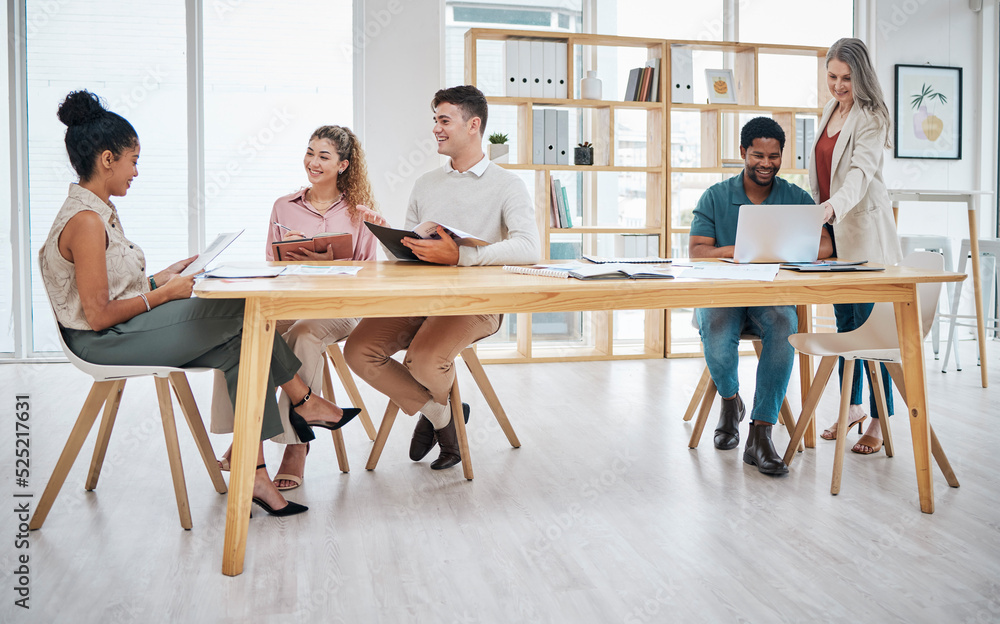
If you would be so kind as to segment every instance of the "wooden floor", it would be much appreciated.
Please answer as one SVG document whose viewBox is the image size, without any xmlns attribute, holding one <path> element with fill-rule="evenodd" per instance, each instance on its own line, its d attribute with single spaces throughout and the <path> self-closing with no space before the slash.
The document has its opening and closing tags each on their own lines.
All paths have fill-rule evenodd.
<svg viewBox="0 0 1000 624">
<path fill-rule="evenodd" d="M 28 550 L 14 549 L 17 522 L 11 497 L 0 515 L 0 622 L 344 622 L 504 623 L 509 622 L 997 622 L 1000 614 L 1000 342 L 989 343 L 993 388 L 980 388 L 974 342 L 963 342 L 964 371 L 942 374 L 928 361 L 931 420 L 963 486 L 952 490 L 935 469 L 936 514 L 920 514 L 907 419 L 893 418 L 897 457 L 847 455 L 841 495 L 829 495 L 834 443 L 826 441 L 798 456 L 788 478 L 768 478 L 741 462 L 741 451 L 716 451 L 711 444 L 714 412 L 698 451 L 686 448 L 692 425 L 680 419 L 703 364 L 701 359 L 487 366 L 523 446 L 511 450 L 463 368 L 464 397 L 472 406 L 470 433 L 476 480 L 465 482 L 459 468 L 437 473 L 406 458 L 412 419 L 400 417 L 376 472 L 363 469 L 370 444 L 359 425 L 344 430 L 353 472 L 341 475 L 326 432 L 313 444 L 304 485 L 288 497 L 311 507 L 308 513 L 288 519 L 271 518 L 255 507 L 243 576 L 228 578 L 220 574 L 226 496 L 215 493 L 178 413 L 194 528 L 184 532 L 178 522 L 152 380 L 129 382 L 98 490 L 83 491 L 93 432 L 42 530 L 31 532 Z M 4 491 L 15 493 L 11 412 L 15 394 L 31 393 L 31 491 L 39 497 L 89 387 L 89 379 L 66 364 L 0 365 L 8 437 L 0 461 Z M 14 607 L 16 555 L 30 554 L 30 611 Z M 834 419 L 837 393 L 830 387 L 820 408 L 823 427 Z M 752 396 L 754 362 L 744 357 L 741 371 L 744 398 Z M 190 377 L 200 405 L 208 406 L 209 375 Z M 364 386 L 365 400 L 381 415 L 385 400 Z M 274 475 L 281 447 L 267 445 L 268 467 Z M 211 436 L 218 454 L 229 444 L 228 436 Z M 787 435 L 782 429 L 775 436 L 783 450 Z"/>
</svg>

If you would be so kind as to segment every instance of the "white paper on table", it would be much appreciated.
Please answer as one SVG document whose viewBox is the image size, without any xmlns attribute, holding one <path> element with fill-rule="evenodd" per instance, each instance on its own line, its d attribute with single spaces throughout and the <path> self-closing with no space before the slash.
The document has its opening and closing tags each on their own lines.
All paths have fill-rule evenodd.
<svg viewBox="0 0 1000 624">
<path fill-rule="evenodd" d="M 242 229 L 238 232 L 232 232 L 219 234 L 214 241 L 185 268 L 180 274 L 182 276 L 187 276 L 199 273 L 203 270 L 230 245 L 233 241 L 241 235 L 245 230 Z"/>
<path fill-rule="evenodd" d="M 286 267 L 282 275 L 355 275 L 364 267 L 351 265 L 347 266 L 335 265 L 328 266 L 310 265 L 291 265 Z"/>
<path fill-rule="evenodd" d="M 283 273 L 287 268 L 283 266 L 271 266 L 264 264 L 244 264 L 240 265 L 222 265 L 206 272 L 200 277 L 211 278 L 238 279 L 246 278 L 267 277 L 275 277 Z"/>
<path fill-rule="evenodd" d="M 757 281 L 774 281 L 779 269 L 779 264 L 734 264 L 711 262 L 694 263 L 689 267 L 680 272 L 677 276 L 681 278 L 712 279 L 748 280 Z"/>
</svg>

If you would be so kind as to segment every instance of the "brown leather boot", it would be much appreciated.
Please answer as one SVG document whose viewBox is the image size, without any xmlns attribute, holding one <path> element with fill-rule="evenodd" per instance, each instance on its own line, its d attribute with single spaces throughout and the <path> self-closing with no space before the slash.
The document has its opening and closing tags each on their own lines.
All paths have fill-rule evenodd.
<svg viewBox="0 0 1000 624">
<path fill-rule="evenodd" d="M 461 462 L 461 458 L 456 429 L 453 418 L 444 428 L 435 431 L 440 448 L 440 456 L 429 466 L 435 470 L 441 470 L 453 467 Z M 462 406 L 465 423 L 468 423 L 470 412 L 470 406 L 463 402 Z"/>
</svg>

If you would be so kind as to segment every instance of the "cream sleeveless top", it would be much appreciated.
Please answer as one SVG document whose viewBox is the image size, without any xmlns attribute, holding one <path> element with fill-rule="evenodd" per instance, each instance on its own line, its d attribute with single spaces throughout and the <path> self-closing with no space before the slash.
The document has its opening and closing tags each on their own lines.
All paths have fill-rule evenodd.
<svg viewBox="0 0 1000 624">
<path fill-rule="evenodd" d="M 97 213 L 104 222 L 108 240 L 106 254 L 109 300 L 117 300 L 135 297 L 150 290 L 145 271 L 145 257 L 140 247 L 126 238 L 114 204 L 105 203 L 90 191 L 75 184 L 70 184 L 68 197 L 56 216 L 47 238 L 39 252 L 39 265 L 45 287 L 58 322 L 62 327 L 81 330 L 92 330 L 83 311 L 77 284 L 74 264 L 63 257 L 59 251 L 59 238 L 67 222 L 81 211 L 89 210 Z"/>
</svg>

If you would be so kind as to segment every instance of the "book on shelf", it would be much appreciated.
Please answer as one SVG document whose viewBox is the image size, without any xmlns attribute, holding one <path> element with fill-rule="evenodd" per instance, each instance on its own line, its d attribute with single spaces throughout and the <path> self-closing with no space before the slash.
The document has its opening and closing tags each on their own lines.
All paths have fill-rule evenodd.
<svg viewBox="0 0 1000 624">
<path fill-rule="evenodd" d="M 652 68 L 650 87 L 646 101 L 651 102 L 660 102 L 660 72 L 661 58 L 655 58 L 647 61 L 646 66 Z"/>
<path fill-rule="evenodd" d="M 438 224 L 460 246 L 480 246 L 489 245 L 487 241 L 453 227 L 431 221 L 426 221 L 417 225 L 411 230 L 401 230 L 380 226 L 366 221 L 365 224 L 379 240 L 391 256 L 398 260 L 419 261 L 418 257 L 407 247 L 402 242 L 402 238 L 434 239 L 441 240 L 436 230 Z"/>
<path fill-rule="evenodd" d="M 645 101 L 645 97 L 649 86 L 651 75 L 651 68 L 643 67 L 640 70 L 640 81 L 634 101 Z"/>
<path fill-rule="evenodd" d="M 635 68 L 630 70 L 624 98 L 624 101 L 634 101 L 636 92 L 641 74 L 641 68 Z"/>
<path fill-rule="evenodd" d="M 571 228 L 573 227 L 572 216 L 569 206 L 570 206 L 566 187 L 560 184 L 560 188 L 563 210 L 563 214 L 565 218 L 566 227 Z"/>
<path fill-rule="evenodd" d="M 587 265 L 579 263 L 571 263 L 563 265 L 537 265 L 528 267 L 520 266 L 503 266 L 504 271 L 521 274 L 561 278 L 573 278 L 581 280 L 622 279 L 670 279 L 674 277 L 668 270 L 627 264 L 599 264 Z"/>
<path fill-rule="evenodd" d="M 300 252 L 304 250 L 316 253 L 324 253 L 332 246 L 333 260 L 349 259 L 353 258 L 353 239 L 351 234 L 339 232 L 334 233 L 329 232 L 317 234 L 310 238 L 297 239 L 271 242 L 274 259 L 278 261 L 289 261 L 294 260 L 288 256 L 288 252 Z"/>
<path fill-rule="evenodd" d="M 562 228 L 561 212 L 559 208 L 558 193 L 558 188 L 559 182 L 553 176 L 550 180 L 550 187 L 551 191 L 550 196 L 550 205 L 551 223 L 554 228 Z"/>
</svg>

